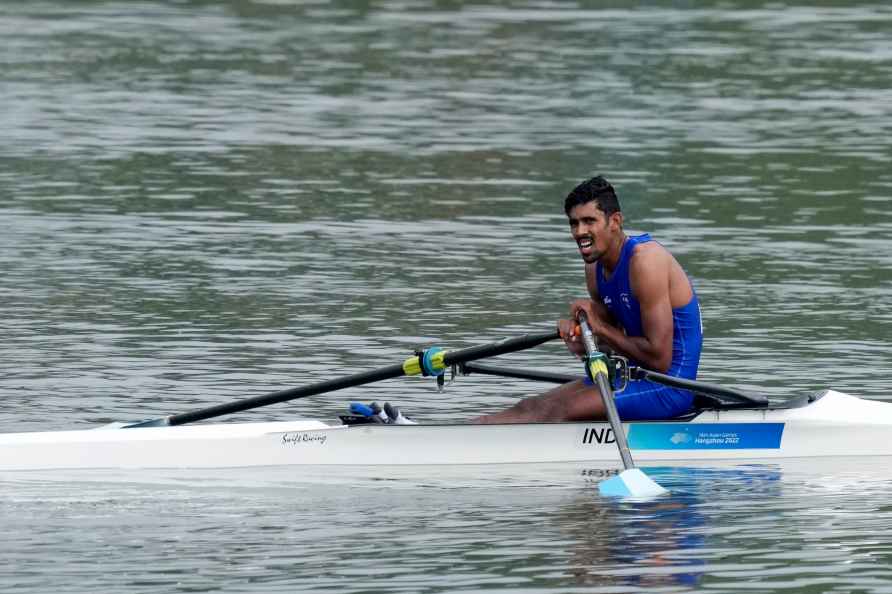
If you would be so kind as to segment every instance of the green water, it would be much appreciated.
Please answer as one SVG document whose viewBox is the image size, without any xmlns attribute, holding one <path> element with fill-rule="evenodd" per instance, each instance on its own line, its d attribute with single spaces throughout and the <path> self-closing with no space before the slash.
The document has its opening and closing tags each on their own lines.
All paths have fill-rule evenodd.
<svg viewBox="0 0 892 594">
<path fill-rule="evenodd" d="M 649 2 L 635 9 L 623 3 L 507 2 L 2 2 L 0 6 L 0 316 L 4 320 L 0 354 L 0 431 L 77 428 L 177 412 L 398 362 L 417 345 L 459 346 L 548 328 L 584 290 L 581 265 L 566 228 L 561 199 L 580 179 L 602 172 L 618 187 L 630 232 L 649 231 L 674 252 L 693 278 L 702 303 L 706 335 L 700 378 L 782 397 L 830 387 L 873 399 L 892 399 L 892 9 L 884 3 Z M 712 591 L 889 592 L 891 587 L 888 495 L 892 479 L 882 463 L 853 468 L 844 463 L 810 472 L 775 467 L 740 474 L 664 475 L 678 493 L 659 510 L 603 503 L 575 468 L 546 484 L 485 483 L 453 489 L 445 482 L 305 484 L 292 475 L 284 485 L 238 480 L 65 483 L 38 477 L 0 477 L 1 588 L 8 591 L 303 591 L 420 592 L 496 590 L 529 592 Z M 438 395 L 429 382 L 404 380 L 237 415 L 234 420 L 334 417 L 350 399 L 394 401 L 423 421 L 453 420 L 499 409 L 542 386 L 470 376 Z M 556 344 L 513 356 L 514 364 L 577 372 L 579 366 Z"/>
</svg>

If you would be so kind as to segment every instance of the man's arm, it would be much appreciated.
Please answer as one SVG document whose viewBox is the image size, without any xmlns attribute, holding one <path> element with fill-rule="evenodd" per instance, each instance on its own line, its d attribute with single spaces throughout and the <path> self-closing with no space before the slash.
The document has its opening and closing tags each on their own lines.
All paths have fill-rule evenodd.
<svg viewBox="0 0 892 594">
<path fill-rule="evenodd" d="M 598 319 L 591 324 L 593 332 L 605 343 L 619 353 L 636 361 L 647 368 L 664 373 L 668 371 L 672 360 L 673 322 L 669 288 L 669 274 L 671 261 L 667 252 L 657 246 L 638 245 L 631 262 L 630 279 L 632 291 L 639 302 L 644 336 L 640 337 L 627 337 L 623 331 Z"/>
</svg>

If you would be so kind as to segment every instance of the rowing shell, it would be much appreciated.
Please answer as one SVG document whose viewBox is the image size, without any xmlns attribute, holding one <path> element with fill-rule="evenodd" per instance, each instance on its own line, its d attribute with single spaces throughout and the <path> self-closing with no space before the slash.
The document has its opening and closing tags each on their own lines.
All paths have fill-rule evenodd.
<svg viewBox="0 0 892 594">
<path fill-rule="evenodd" d="M 621 465 L 609 424 L 596 422 L 493 425 L 447 424 L 419 425 L 343 425 L 311 420 L 299 420 L 282 422 L 232 423 L 136 428 L 113 428 L 52 432 L 0 434 L 0 470 L 119 468 L 214 468 L 292 465 L 447 465 L 564 462 L 591 462 L 610 469 Z M 764 460 L 802 457 L 892 455 L 892 405 L 830 390 L 771 408 L 700 411 L 691 418 L 670 421 L 625 423 L 624 428 L 636 461 L 683 466 L 686 462 L 718 460 Z"/>
</svg>

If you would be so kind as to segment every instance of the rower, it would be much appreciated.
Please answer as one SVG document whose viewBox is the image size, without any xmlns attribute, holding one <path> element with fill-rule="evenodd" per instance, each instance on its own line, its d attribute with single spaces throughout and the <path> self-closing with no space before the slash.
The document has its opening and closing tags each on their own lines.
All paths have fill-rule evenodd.
<svg viewBox="0 0 892 594">
<path fill-rule="evenodd" d="M 577 185 L 566 198 L 564 206 L 572 236 L 583 259 L 588 298 L 573 301 L 570 306 L 570 319 L 559 321 L 558 328 L 569 350 L 578 357 L 586 355 L 576 321 L 580 311 L 584 312 L 599 344 L 628 359 L 630 364 L 685 379 L 696 379 L 702 345 L 702 330 L 699 301 L 688 276 L 669 251 L 646 234 L 630 236 L 623 229 L 624 219 L 615 189 L 604 177 L 598 176 Z M 525 399 L 506 410 L 476 419 L 478 423 L 510 423 L 600 420 L 605 418 L 605 408 L 599 390 L 588 377 L 570 382 L 541 395 Z M 688 412 L 693 408 L 693 395 L 690 391 L 640 379 L 629 382 L 626 388 L 614 396 L 621 420 L 671 419 Z"/>
</svg>

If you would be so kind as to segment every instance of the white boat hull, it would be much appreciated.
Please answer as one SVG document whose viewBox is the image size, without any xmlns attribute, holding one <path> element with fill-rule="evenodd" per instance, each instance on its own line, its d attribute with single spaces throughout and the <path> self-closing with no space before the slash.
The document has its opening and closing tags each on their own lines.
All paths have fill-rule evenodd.
<svg viewBox="0 0 892 594">
<path fill-rule="evenodd" d="M 608 423 L 571 423 L 502 425 L 331 425 L 318 421 L 299 420 L 287 422 L 189 425 L 170 427 L 99 429 L 74 431 L 0 434 L 0 471 L 105 468 L 216 468 L 273 466 L 342 465 L 450 465 L 567 462 L 587 462 L 603 468 L 619 467 L 620 460 Z M 803 457 L 892 455 L 892 404 L 861 399 L 829 390 L 823 397 L 805 407 L 795 408 L 706 411 L 689 421 L 628 423 L 624 426 L 637 464 L 683 465 L 694 461 L 727 460 L 766 460 Z"/>
</svg>

